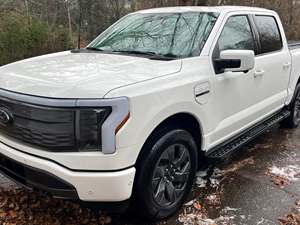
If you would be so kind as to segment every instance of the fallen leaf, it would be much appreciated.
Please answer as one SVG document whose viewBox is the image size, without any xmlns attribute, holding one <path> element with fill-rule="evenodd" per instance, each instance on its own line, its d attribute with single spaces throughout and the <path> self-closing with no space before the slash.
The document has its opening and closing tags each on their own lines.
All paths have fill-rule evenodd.
<svg viewBox="0 0 300 225">
<path fill-rule="evenodd" d="M 194 208 L 198 210 L 201 210 L 202 208 L 201 204 L 198 202 L 194 202 L 193 205 Z"/>
<path fill-rule="evenodd" d="M 278 219 L 281 225 L 299 225 L 300 223 L 300 213 L 296 214 L 295 213 L 291 213 L 286 216 L 282 218 L 280 218 Z"/>
<path fill-rule="evenodd" d="M 14 210 L 10 210 L 9 212 L 8 210 L 8 215 L 13 218 L 16 218 L 17 214 L 18 213 Z"/>
<path fill-rule="evenodd" d="M 287 179 L 283 177 L 277 176 L 271 176 L 271 179 L 273 183 L 281 188 L 283 188 L 289 185 L 290 183 L 291 182 Z"/>
</svg>

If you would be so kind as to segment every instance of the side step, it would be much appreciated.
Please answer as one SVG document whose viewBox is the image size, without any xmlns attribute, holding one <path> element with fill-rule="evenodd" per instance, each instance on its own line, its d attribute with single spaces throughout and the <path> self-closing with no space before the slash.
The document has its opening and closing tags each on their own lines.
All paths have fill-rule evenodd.
<svg viewBox="0 0 300 225">
<path fill-rule="evenodd" d="M 248 129 L 240 134 L 221 144 L 208 151 L 206 155 L 209 159 L 223 159 L 229 156 L 239 148 L 243 145 L 244 145 L 251 141 L 258 136 L 274 125 L 286 118 L 290 115 L 290 111 L 286 110 L 283 110 L 278 113 L 275 114 L 261 122 Z"/>
</svg>

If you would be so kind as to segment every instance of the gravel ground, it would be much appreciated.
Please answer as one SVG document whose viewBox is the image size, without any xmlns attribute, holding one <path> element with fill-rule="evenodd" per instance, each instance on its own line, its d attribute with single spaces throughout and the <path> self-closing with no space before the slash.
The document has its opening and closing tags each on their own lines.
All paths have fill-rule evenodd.
<svg viewBox="0 0 300 225">
<path fill-rule="evenodd" d="M 275 127 L 250 144 L 242 148 L 240 152 L 221 166 L 198 172 L 194 189 L 191 193 L 188 201 L 178 214 L 168 220 L 157 223 L 166 225 L 181 224 L 188 225 L 192 224 L 205 225 L 242 225 L 246 224 L 253 225 L 270 225 L 274 224 L 291 225 L 300 225 L 300 128 L 295 130 L 287 130 Z M 7 225 L 27 224 L 48 225 L 110 224 L 125 224 L 130 225 L 149 224 L 134 216 L 139 213 L 121 215 L 112 215 L 93 209 L 87 208 L 77 203 L 73 202 L 54 199 L 36 192 L 28 191 L 14 184 L 0 175 L 0 224 Z"/>
</svg>

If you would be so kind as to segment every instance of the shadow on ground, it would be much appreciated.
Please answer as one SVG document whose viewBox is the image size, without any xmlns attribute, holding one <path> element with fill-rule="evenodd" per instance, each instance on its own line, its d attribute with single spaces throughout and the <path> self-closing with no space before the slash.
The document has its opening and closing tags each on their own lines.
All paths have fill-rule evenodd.
<svg viewBox="0 0 300 225">
<path fill-rule="evenodd" d="M 300 130 L 287 130 L 276 127 L 267 132 L 251 143 L 241 149 L 239 153 L 217 168 L 210 168 L 205 171 L 199 171 L 194 188 L 188 201 L 178 214 L 169 219 L 157 224 L 197 224 L 202 225 L 225 224 L 234 224 L 239 225 L 246 224 L 253 225 L 292 224 L 300 224 Z M 79 204 L 68 201 L 59 200 L 20 188 L 4 178 L 0 178 L 0 224 L 10 225 L 17 224 L 59 225 L 72 224 L 125 224 L 129 225 L 140 224 L 150 224 L 140 220 L 134 215 L 110 215 L 84 207 Z M 139 211 L 133 214 L 139 215 Z"/>
</svg>

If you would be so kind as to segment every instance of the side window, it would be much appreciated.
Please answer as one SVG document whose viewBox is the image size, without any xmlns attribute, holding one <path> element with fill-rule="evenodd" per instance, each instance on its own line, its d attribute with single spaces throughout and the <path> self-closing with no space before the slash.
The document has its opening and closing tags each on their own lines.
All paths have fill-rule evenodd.
<svg viewBox="0 0 300 225">
<path fill-rule="evenodd" d="M 255 22 L 259 33 L 261 45 L 261 53 L 265 53 L 277 51 L 281 50 L 281 49 L 283 45 L 282 44 L 281 35 L 275 18 L 271 16 L 255 16 Z"/>
<path fill-rule="evenodd" d="M 244 16 L 233 16 L 228 19 L 219 38 L 218 42 L 217 47 L 219 51 L 217 52 L 221 52 L 223 50 L 231 50 L 235 49 L 240 50 L 251 50 L 255 51 L 255 44 L 252 31 L 247 17 L 247 16 L 242 15 Z"/>
</svg>

